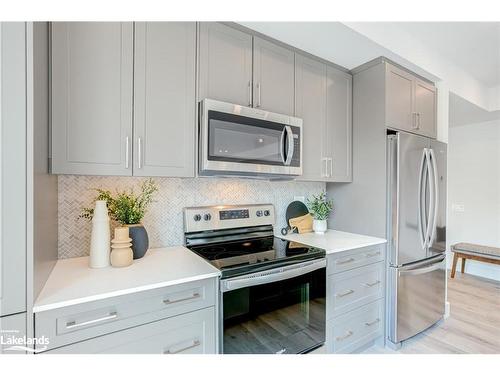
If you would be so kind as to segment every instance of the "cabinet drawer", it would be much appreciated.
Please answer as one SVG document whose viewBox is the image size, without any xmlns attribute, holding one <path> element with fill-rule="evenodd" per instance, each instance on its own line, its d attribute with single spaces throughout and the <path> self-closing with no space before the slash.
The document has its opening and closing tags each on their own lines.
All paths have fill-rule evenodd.
<svg viewBox="0 0 500 375">
<path fill-rule="evenodd" d="M 327 270 L 328 274 L 332 274 L 345 271 L 370 264 L 379 262 L 385 259 L 385 244 L 380 244 L 378 245 L 370 246 L 357 249 L 347 252 L 336 253 L 328 256 L 328 266 Z"/>
<path fill-rule="evenodd" d="M 215 354 L 216 343 L 215 338 L 215 311 L 214 307 L 204 309 L 132 328 L 49 351 L 46 354 L 92 354 L 96 353 L 111 354 Z"/>
<path fill-rule="evenodd" d="M 37 337 L 46 336 L 49 340 L 48 350 L 54 348 L 139 325 L 215 305 L 216 292 L 215 286 L 216 278 L 198 281 L 121 296 L 42 312 L 35 314 L 35 332 Z"/>
<path fill-rule="evenodd" d="M 329 353 L 350 353 L 361 347 L 371 341 L 380 337 L 383 333 L 384 322 L 383 305 L 383 299 L 377 301 L 364 306 L 356 310 L 340 316 L 327 322 L 327 330 L 326 334 L 327 348 Z"/>
<path fill-rule="evenodd" d="M 327 282 L 327 319 L 334 317 L 373 301 L 383 297 L 385 276 L 384 271 L 384 262 L 362 267 L 342 273 L 329 276 Z"/>
</svg>

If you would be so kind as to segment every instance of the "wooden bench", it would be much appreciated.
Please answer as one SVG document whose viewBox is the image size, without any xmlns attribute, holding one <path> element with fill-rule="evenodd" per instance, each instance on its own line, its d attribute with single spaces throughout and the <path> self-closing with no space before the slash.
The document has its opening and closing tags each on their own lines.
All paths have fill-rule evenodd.
<svg viewBox="0 0 500 375">
<path fill-rule="evenodd" d="M 462 258 L 461 268 L 461 272 L 464 273 L 465 269 L 465 265 L 466 259 L 474 260 L 483 262 L 496 264 L 500 265 L 500 248 L 480 245 L 468 243 L 458 243 L 450 247 L 453 253 L 454 253 L 452 269 L 451 270 L 451 278 L 454 278 L 457 264 L 459 258 Z"/>
</svg>

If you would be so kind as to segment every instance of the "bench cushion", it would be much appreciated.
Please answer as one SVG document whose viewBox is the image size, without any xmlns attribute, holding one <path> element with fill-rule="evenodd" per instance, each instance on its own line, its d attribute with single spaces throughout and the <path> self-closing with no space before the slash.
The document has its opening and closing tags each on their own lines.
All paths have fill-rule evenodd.
<svg viewBox="0 0 500 375">
<path fill-rule="evenodd" d="M 469 253 L 487 256 L 487 257 L 492 258 L 500 258 L 500 248 L 487 246 L 468 243 L 459 243 L 452 246 L 451 249 L 452 251 L 457 252 Z"/>
</svg>

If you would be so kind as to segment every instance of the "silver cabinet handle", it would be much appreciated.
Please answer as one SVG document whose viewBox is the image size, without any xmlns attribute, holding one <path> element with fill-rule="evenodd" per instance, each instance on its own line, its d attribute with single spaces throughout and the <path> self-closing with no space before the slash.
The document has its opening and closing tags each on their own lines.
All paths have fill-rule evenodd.
<svg viewBox="0 0 500 375">
<path fill-rule="evenodd" d="M 344 292 L 340 293 L 339 293 L 334 296 L 338 297 L 344 297 L 353 293 L 354 293 L 354 290 L 350 289 Z"/>
<path fill-rule="evenodd" d="M 414 129 L 418 130 L 419 128 L 419 124 L 417 122 L 417 114 L 416 112 L 412 112 L 412 125 L 413 129 Z"/>
<path fill-rule="evenodd" d="M 321 158 L 321 177 L 328 177 L 327 168 L 328 170 L 328 158 Z"/>
<path fill-rule="evenodd" d="M 257 92 L 257 102 L 255 106 L 257 108 L 261 107 L 261 84 L 259 83 L 256 84 Z"/>
<path fill-rule="evenodd" d="M 372 287 L 381 283 L 381 282 L 382 281 L 378 280 L 372 283 L 363 283 L 362 285 L 366 286 L 367 287 Z"/>
<path fill-rule="evenodd" d="M 125 160 L 125 164 L 127 170 L 129 167 L 129 136 L 126 136 L 126 145 Z"/>
<path fill-rule="evenodd" d="M 163 354 L 176 354 L 193 348 L 201 345 L 201 344 L 200 340 L 192 340 L 194 341 L 190 342 L 188 346 L 185 346 L 178 349 L 168 349 L 163 352 Z"/>
<path fill-rule="evenodd" d="M 142 168 L 142 141 L 141 137 L 138 137 L 138 167 L 139 169 Z"/>
<path fill-rule="evenodd" d="M 417 125 L 417 129 L 420 129 L 421 124 L 420 117 L 420 113 L 416 113 Z"/>
<path fill-rule="evenodd" d="M 247 91 L 248 105 L 250 107 L 252 107 L 252 92 L 251 94 L 252 86 L 251 81 L 248 81 Z"/>
<path fill-rule="evenodd" d="M 353 335 L 353 331 L 349 331 L 351 330 L 347 331 L 347 333 L 343 336 L 336 337 L 336 341 L 342 341 Z"/>
<path fill-rule="evenodd" d="M 195 292 L 191 296 L 184 298 L 173 300 L 167 299 L 163 300 L 163 303 L 168 305 L 177 303 L 190 300 L 199 298 L 201 296 L 200 293 Z"/>
<path fill-rule="evenodd" d="M 376 324 L 380 322 L 380 319 L 378 318 L 373 321 L 371 322 L 365 322 L 366 327 L 367 326 L 371 326 Z"/>
<path fill-rule="evenodd" d="M 329 177 L 333 177 L 333 158 L 329 158 L 330 162 L 330 172 Z"/>
<path fill-rule="evenodd" d="M 375 251 L 377 252 L 367 253 L 365 256 L 368 258 L 374 257 L 379 255 L 382 253 L 379 251 Z"/>
<path fill-rule="evenodd" d="M 336 264 L 341 265 L 347 264 L 352 262 L 356 260 L 353 258 L 349 258 L 349 259 L 342 261 L 338 260 L 337 259 Z"/>
<path fill-rule="evenodd" d="M 82 327 L 96 323 L 99 323 L 116 319 L 119 315 L 115 312 L 112 312 L 107 316 L 88 321 L 87 321 L 80 323 L 76 323 L 75 321 L 71 321 L 66 323 L 66 328 L 68 329 L 72 329 L 80 327 Z"/>
</svg>

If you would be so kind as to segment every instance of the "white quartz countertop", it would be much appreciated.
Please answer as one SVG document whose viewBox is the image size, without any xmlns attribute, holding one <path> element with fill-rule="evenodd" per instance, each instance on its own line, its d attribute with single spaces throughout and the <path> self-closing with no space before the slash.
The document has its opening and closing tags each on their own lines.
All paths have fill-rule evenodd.
<svg viewBox="0 0 500 375">
<path fill-rule="evenodd" d="M 386 239 L 368 236 L 346 232 L 333 230 L 327 230 L 326 234 L 317 234 L 313 232 L 300 234 L 293 233 L 284 236 L 280 234 L 276 236 L 284 239 L 301 243 L 311 246 L 323 249 L 329 254 L 350 250 L 363 247 L 386 243 Z"/>
<path fill-rule="evenodd" d="M 118 268 L 109 267 L 98 269 L 92 269 L 88 267 L 88 257 L 83 257 L 58 260 L 45 285 L 36 301 L 33 309 L 35 313 L 58 308 L 132 293 L 188 282 L 219 276 L 221 272 L 209 263 L 185 247 L 177 246 L 168 248 L 150 249 L 143 258 L 136 260 L 130 267 Z"/>
</svg>

